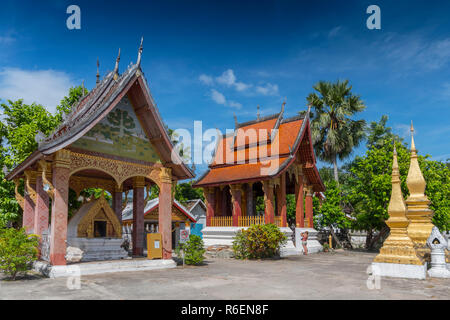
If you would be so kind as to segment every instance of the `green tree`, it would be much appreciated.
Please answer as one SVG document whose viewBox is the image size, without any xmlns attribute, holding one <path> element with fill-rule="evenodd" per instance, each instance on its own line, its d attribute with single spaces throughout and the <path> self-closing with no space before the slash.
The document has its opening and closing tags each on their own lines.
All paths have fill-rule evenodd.
<svg viewBox="0 0 450 320">
<path fill-rule="evenodd" d="M 0 122 L 0 166 L 10 170 L 23 161 L 33 152 L 37 149 L 38 145 L 35 139 L 37 133 L 40 132 L 46 135 L 50 134 L 61 122 L 63 118 L 63 114 L 69 112 L 72 104 L 76 102 L 81 97 L 82 91 L 82 86 L 69 89 L 69 95 L 62 99 L 55 115 L 53 115 L 46 110 L 44 106 L 34 103 L 30 105 L 23 103 L 22 99 L 15 101 L 8 100 L 0 105 L 3 115 L 3 122 Z M 15 222 L 19 221 L 21 216 L 21 210 L 15 199 L 14 183 L 4 180 L 5 173 L 3 171 L 0 175 L 0 220 Z M 88 90 L 84 89 L 85 95 Z M 22 185 L 19 191 L 23 190 Z"/>
<path fill-rule="evenodd" d="M 348 80 L 333 83 L 324 81 L 318 82 L 313 88 L 316 92 L 309 94 L 307 98 L 308 103 L 315 109 L 312 115 L 311 128 L 312 138 L 316 154 L 322 160 L 333 164 L 335 181 L 339 183 L 337 159 L 343 160 L 349 156 L 354 148 L 358 146 L 364 138 L 365 120 L 353 120 L 352 118 L 357 112 L 361 112 L 366 108 L 359 95 L 355 95 L 351 92 L 352 87 L 348 85 Z"/>
<path fill-rule="evenodd" d="M 320 205 L 316 205 L 316 214 L 314 215 L 315 225 L 323 227 L 328 227 L 332 236 L 340 247 L 343 247 L 340 241 L 334 232 L 334 228 L 347 229 L 351 227 L 351 220 L 345 213 L 343 209 L 344 205 L 344 198 L 341 190 L 337 182 L 333 181 L 329 181 L 325 183 L 326 189 L 324 193 L 325 197 L 325 201 Z"/>
</svg>

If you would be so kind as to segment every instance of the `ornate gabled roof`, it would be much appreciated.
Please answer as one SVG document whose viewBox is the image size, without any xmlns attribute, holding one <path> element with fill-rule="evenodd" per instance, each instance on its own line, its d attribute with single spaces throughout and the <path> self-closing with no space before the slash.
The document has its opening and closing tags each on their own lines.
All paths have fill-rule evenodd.
<svg viewBox="0 0 450 320">
<path fill-rule="evenodd" d="M 139 51 L 138 60 L 136 64 L 131 63 L 122 75 L 118 75 L 118 63 L 120 56 L 118 57 L 114 71 L 108 73 L 96 87 L 78 101 L 72 108 L 70 113 L 64 116 L 63 122 L 50 135 L 39 142 L 38 149 L 12 171 L 6 178 L 12 179 L 23 172 L 26 168 L 35 164 L 38 160 L 70 145 L 84 135 L 105 117 L 120 101 L 125 95 L 134 94 L 135 113 L 141 117 L 143 129 L 152 143 L 156 145 L 164 165 L 172 167 L 174 176 L 179 180 L 193 178 L 194 174 L 190 168 L 186 166 L 175 151 L 174 155 L 178 158 L 172 162 L 173 145 L 154 101 L 143 73 L 140 66 L 140 58 L 142 50 L 142 42 Z"/>
<path fill-rule="evenodd" d="M 274 178 L 278 176 L 283 172 L 296 160 L 303 164 L 303 171 L 316 192 L 324 191 L 325 189 L 316 166 L 316 161 L 312 145 L 309 123 L 309 112 L 304 116 L 299 116 L 283 119 L 284 109 L 284 103 L 281 112 L 273 115 L 236 125 L 236 129 L 233 134 L 222 136 L 217 143 L 213 159 L 207 171 L 194 183 L 194 187 L 217 186 L 219 185 L 257 181 Z"/>
<path fill-rule="evenodd" d="M 174 199 L 173 203 L 173 207 L 177 208 L 181 212 L 190 220 L 195 223 L 196 222 L 196 218 L 192 215 L 188 209 L 175 199 Z M 154 198 L 156 199 L 149 200 L 146 205 L 144 209 L 144 216 L 148 215 L 149 214 L 154 210 L 159 207 L 159 198 Z M 133 219 L 133 202 L 129 202 L 125 208 L 122 213 L 122 221 L 129 221 Z"/>
</svg>

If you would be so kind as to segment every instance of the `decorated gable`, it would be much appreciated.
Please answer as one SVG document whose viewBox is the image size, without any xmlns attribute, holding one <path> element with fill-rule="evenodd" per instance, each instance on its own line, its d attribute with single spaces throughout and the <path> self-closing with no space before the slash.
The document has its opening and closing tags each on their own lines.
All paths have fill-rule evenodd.
<svg viewBox="0 0 450 320">
<path fill-rule="evenodd" d="M 129 100 L 126 95 L 110 113 L 81 138 L 70 146 L 74 148 L 90 151 L 137 160 L 156 163 L 161 163 L 160 158 L 144 132 Z"/>
</svg>

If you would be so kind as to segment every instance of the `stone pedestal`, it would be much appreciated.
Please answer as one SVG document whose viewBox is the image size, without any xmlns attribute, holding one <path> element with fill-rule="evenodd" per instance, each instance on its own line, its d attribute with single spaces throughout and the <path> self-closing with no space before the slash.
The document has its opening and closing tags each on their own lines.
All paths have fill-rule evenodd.
<svg viewBox="0 0 450 320">
<path fill-rule="evenodd" d="M 318 240 L 318 231 L 312 228 L 295 228 L 295 246 L 299 251 L 299 252 L 303 253 L 303 249 L 301 237 L 301 233 L 307 231 L 308 231 L 308 237 L 307 244 L 308 254 L 317 253 L 323 251 L 323 247 Z"/>
<path fill-rule="evenodd" d="M 376 276 L 393 277 L 401 278 L 420 279 L 426 279 L 427 269 L 427 262 L 423 265 L 402 264 L 392 263 L 386 263 L 372 262 L 372 274 Z"/>
</svg>

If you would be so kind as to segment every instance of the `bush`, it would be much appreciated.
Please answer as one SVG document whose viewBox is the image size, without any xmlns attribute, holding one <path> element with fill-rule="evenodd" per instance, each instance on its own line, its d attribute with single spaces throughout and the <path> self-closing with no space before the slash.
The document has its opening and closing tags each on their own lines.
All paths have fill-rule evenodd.
<svg viewBox="0 0 450 320">
<path fill-rule="evenodd" d="M 181 257 L 181 250 L 184 250 L 185 263 L 189 265 L 198 265 L 203 263 L 204 259 L 203 255 L 205 252 L 203 241 L 201 237 L 197 235 L 191 234 L 190 233 L 189 240 L 185 243 L 176 248 L 176 252 L 179 257 Z"/>
<path fill-rule="evenodd" d="M 17 273 L 26 271 L 31 269 L 33 262 L 37 259 L 38 253 L 38 235 L 28 235 L 23 228 L 18 230 L 13 228 L 0 227 L 0 270 L 11 277 L 15 281 Z"/>
<path fill-rule="evenodd" d="M 279 255 L 280 247 L 286 243 L 287 239 L 277 226 L 273 224 L 269 224 L 265 225 L 253 225 L 246 229 L 239 230 L 234 238 L 233 245 L 234 256 L 238 259 L 252 259 L 269 258 Z"/>
</svg>

